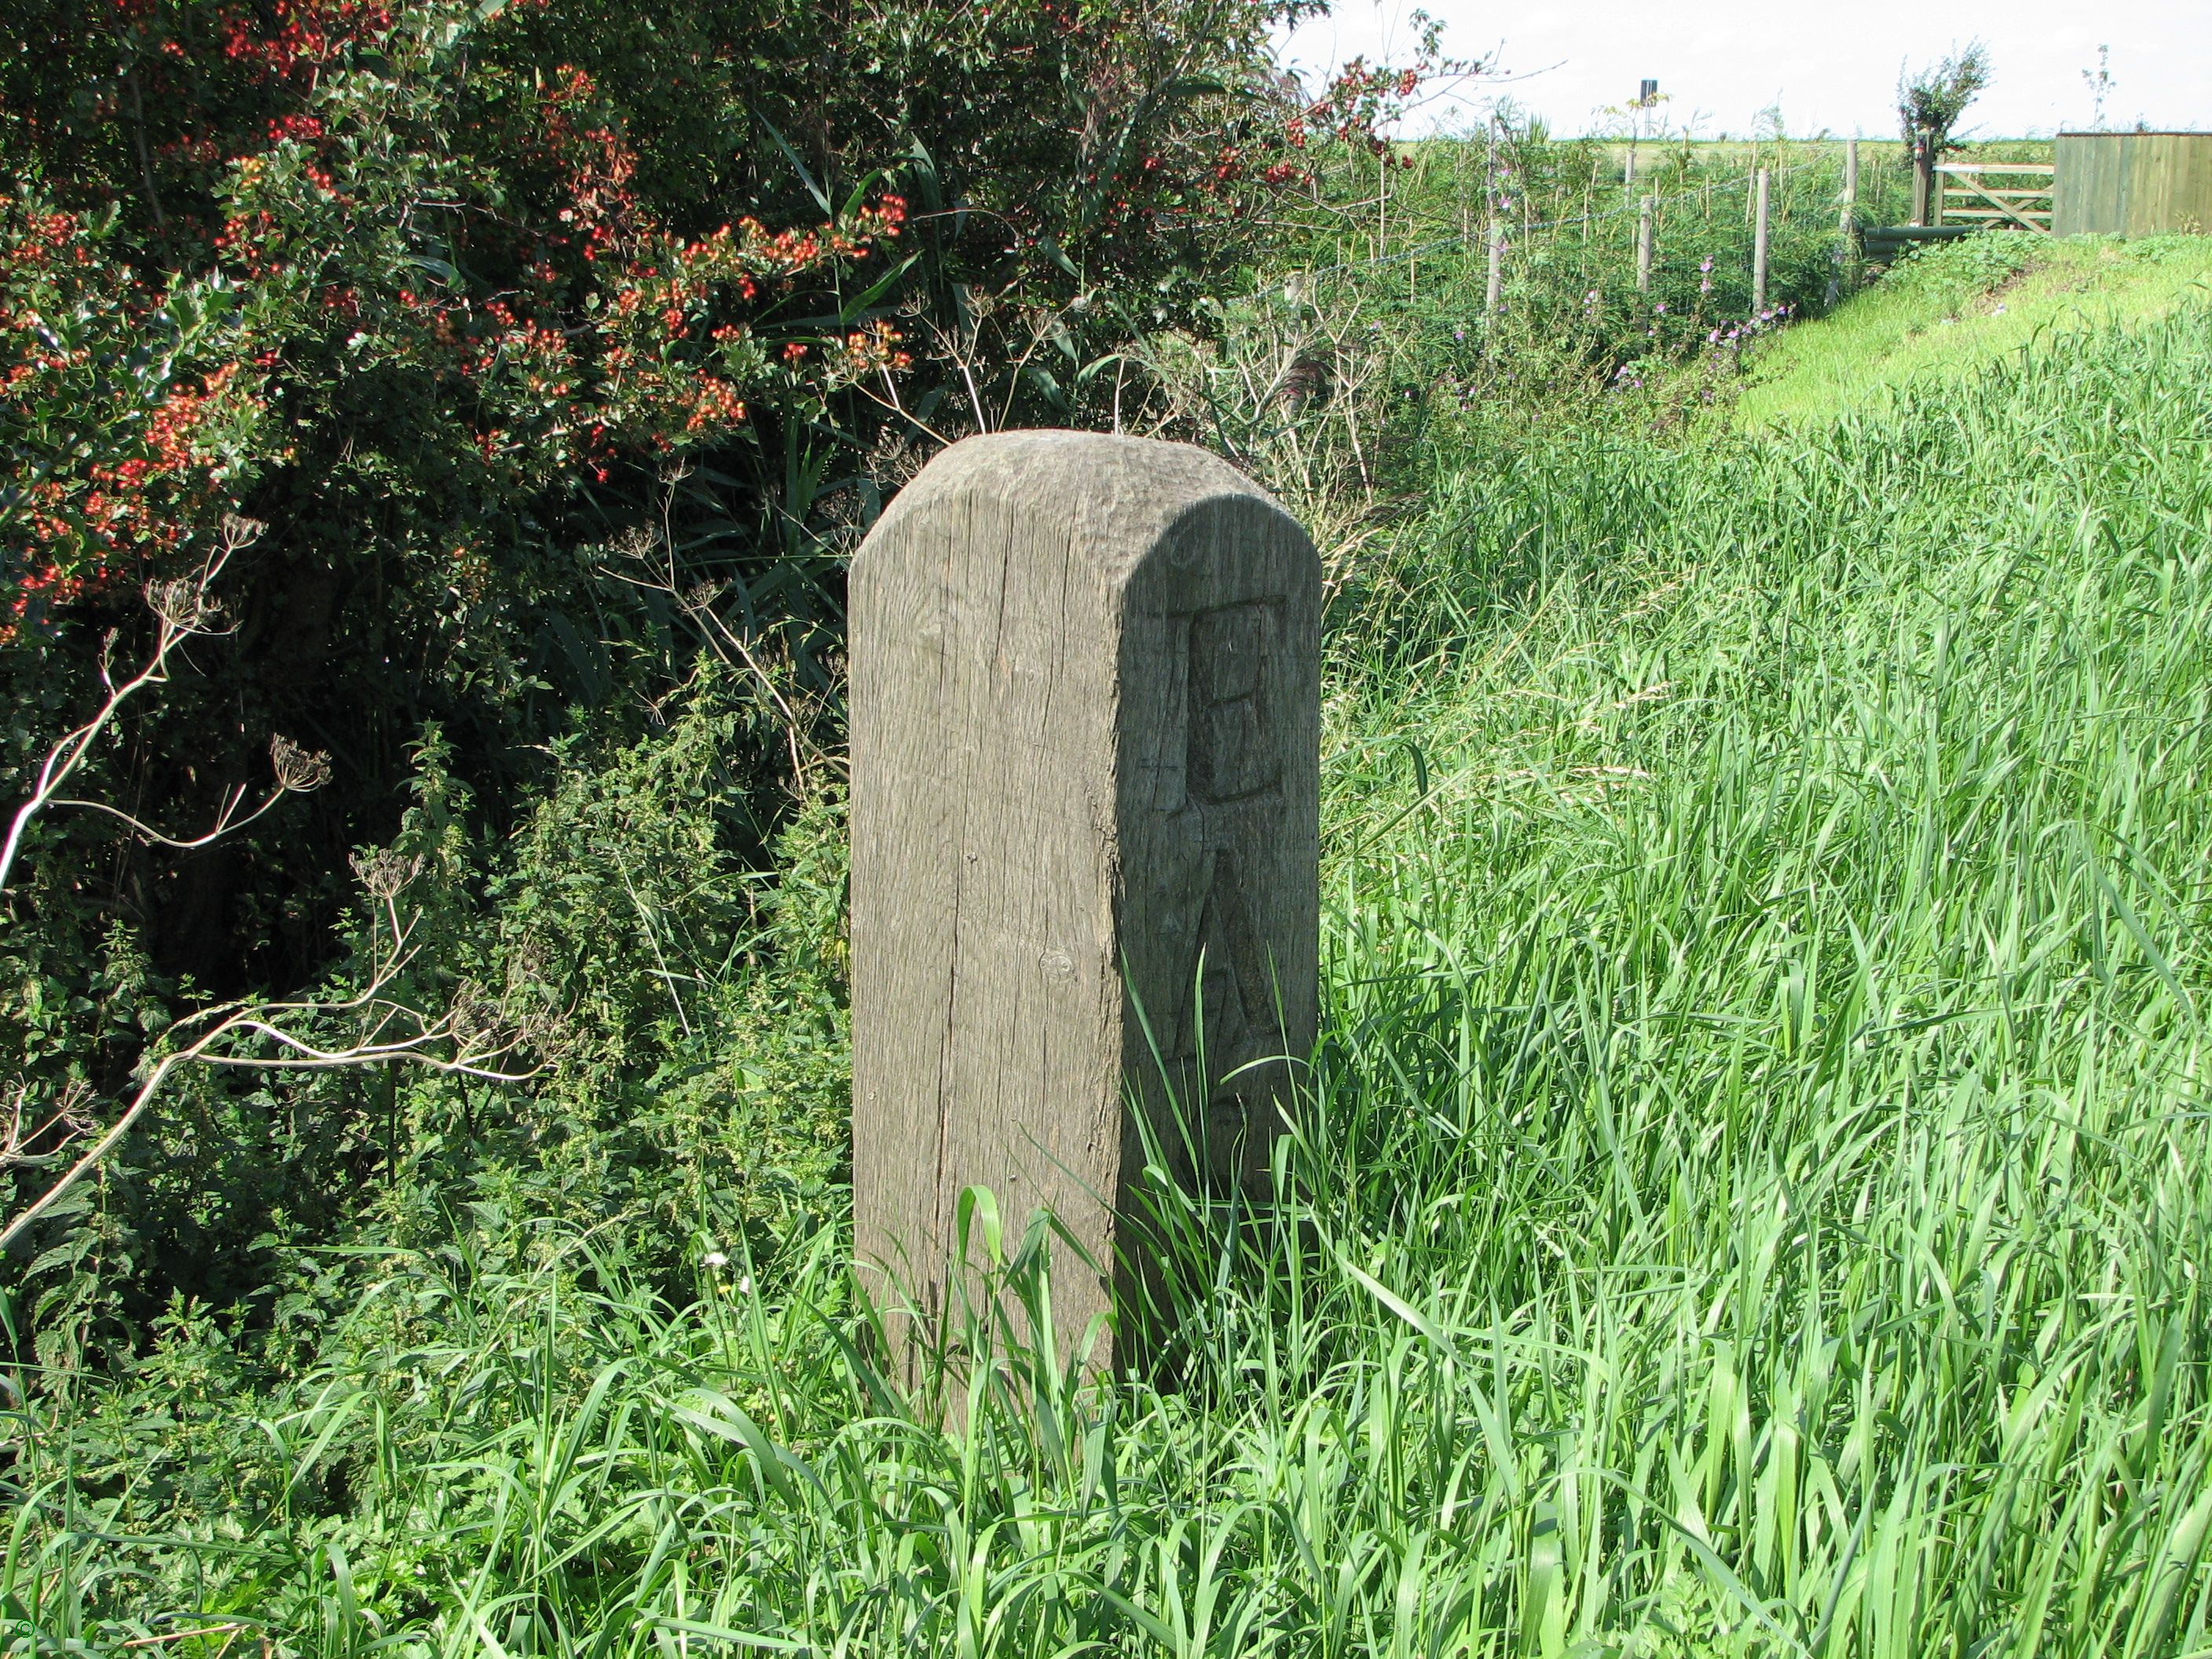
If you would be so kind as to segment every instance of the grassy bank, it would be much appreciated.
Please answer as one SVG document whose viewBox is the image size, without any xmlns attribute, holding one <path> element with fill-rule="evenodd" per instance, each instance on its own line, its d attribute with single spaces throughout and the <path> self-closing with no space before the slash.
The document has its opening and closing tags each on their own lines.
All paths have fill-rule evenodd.
<svg viewBox="0 0 2212 1659">
<path fill-rule="evenodd" d="M 2079 337 L 2099 327 L 2142 323 L 2212 298 L 2212 239 L 2179 235 L 2128 240 L 2112 238 L 2048 239 L 2023 234 L 1984 236 L 1929 251 L 1855 295 L 1820 328 L 1788 331 L 1761 345 L 1735 413 L 1744 429 L 1830 419 L 1842 410 L 1913 380 L 1962 377 L 2052 336 L 2039 350 L 2065 352 Z"/>
<path fill-rule="evenodd" d="M 1016 1348 L 953 1420 L 884 1388 L 848 1289 L 837 1205 L 798 1222 L 773 1260 L 700 1252 L 696 1295 L 645 1282 L 625 1220 L 574 1229 L 488 1200 L 434 1247 L 335 1252 L 281 1364 L 186 1309 L 126 1388 L 46 1393 L 15 1438 L 20 1504 L 0 1579 L 12 1637 L 89 1648 L 333 1654 L 1653 1655 L 2186 1654 L 2207 1645 L 2212 1145 L 2203 1096 L 2212 795 L 2212 313 L 2191 303 L 2136 326 L 2056 336 L 1976 375 L 1733 442 L 1658 442 L 1613 424 L 1502 437 L 1474 410 L 1435 428 L 1429 503 L 1368 566 L 1334 647 L 1325 761 L 1327 1031 L 1280 1193 L 1303 1222 L 1188 1261 L 1182 1387 L 1083 1389 Z M 1035 1297 L 1050 1250 L 1040 1234 L 1007 1243 L 1006 1294 Z"/>
</svg>

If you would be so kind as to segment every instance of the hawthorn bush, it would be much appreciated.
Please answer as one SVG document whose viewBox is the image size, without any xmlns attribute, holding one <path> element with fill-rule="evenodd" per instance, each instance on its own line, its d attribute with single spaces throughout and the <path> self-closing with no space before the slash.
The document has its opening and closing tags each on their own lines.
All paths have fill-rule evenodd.
<svg viewBox="0 0 2212 1659">
<path fill-rule="evenodd" d="M 143 917 L 157 956 L 213 983 L 296 974 L 317 957 L 331 851 L 392 825 L 405 750 L 428 719 L 444 721 L 495 817 L 532 774 L 534 747 L 576 714 L 657 696 L 726 630 L 815 680 L 834 605 L 827 563 L 923 447 L 979 425 L 1083 417 L 1094 367 L 1134 327 L 1182 313 L 1248 252 L 1259 206 L 1292 174 L 1299 134 L 1260 76 L 1269 3 L 839 9 L 756 0 L 659 7 L 284 0 L 263 7 L 124 2 L 6 8 L 23 42 L 0 88 L 0 151 L 16 183 L 4 230 L 8 337 L 11 645 L 40 672 L 153 570 L 204 548 L 220 511 L 241 509 L 270 526 L 234 595 L 240 631 L 205 680 L 224 703 L 223 730 L 150 747 L 133 769 L 134 794 L 185 806 L 194 793 L 152 757 L 192 750 L 197 770 L 247 769 L 280 712 L 338 757 L 342 784 L 319 805 L 329 832 L 287 863 L 273 844 L 155 872 Z M 292 939 L 235 913 L 246 892 L 312 896 Z"/>
</svg>

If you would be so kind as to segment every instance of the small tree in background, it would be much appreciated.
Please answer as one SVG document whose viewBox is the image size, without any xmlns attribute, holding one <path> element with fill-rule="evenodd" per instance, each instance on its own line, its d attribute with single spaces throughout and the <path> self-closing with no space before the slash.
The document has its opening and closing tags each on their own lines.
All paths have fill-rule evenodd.
<svg viewBox="0 0 2212 1659">
<path fill-rule="evenodd" d="M 1913 224 L 1928 223 L 1932 169 L 1950 145 L 1950 132 L 1970 103 L 1989 84 L 1990 64 L 1986 47 L 1977 40 L 1914 75 L 1902 68 L 1898 89 L 1898 107 L 1905 141 L 1911 151 L 1915 170 Z"/>
<path fill-rule="evenodd" d="M 2094 99 L 2093 130 L 2100 132 L 2106 131 L 2106 107 L 2110 94 L 2115 83 L 2110 70 L 2110 45 L 2100 45 L 2098 48 L 2098 64 L 2094 71 L 2085 69 L 2080 72 Z"/>
</svg>

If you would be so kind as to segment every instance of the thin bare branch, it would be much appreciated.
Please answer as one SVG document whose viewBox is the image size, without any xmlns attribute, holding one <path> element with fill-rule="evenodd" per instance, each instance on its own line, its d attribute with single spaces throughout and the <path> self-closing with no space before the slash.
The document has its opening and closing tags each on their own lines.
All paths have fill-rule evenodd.
<svg viewBox="0 0 2212 1659">
<path fill-rule="evenodd" d="M 229 1004 L 187 1017 L 179 1025 L 220 1016 L 191 1042 L 161 1057 L 122 1113 L 52 1186 L 0 1231 L 2 1254 L 41 1216 L 48 1212 L 130 1133 L 174 1072 L 194 1063 L 239 1069 L 327 1070 L 402 1060 L 432 1072 L 504 1083 L 526 1080 L 533 1073 L 502 1071 L 495 1064 L 505 1048 L 478 1048 L 459 1032 L 458 1008 L 432 1021 L 381 994 L 407 957 L 398 953 L 376 978 L 352 996 L 327 1002 Z M 276 1022 L 284 1015 L 336 1015 L 365 1009 L 381 1010 L 366 1041 L 339 1048 L 325 1046 Z M 224 1045 L 233 1042 L 264 1042 L 281 1051 L 274 1056 L 225 1052 Z M 386 1040 L 382 1034 L 398 1018 L 417 1021 L 414 1034 Z"/>
<path fill-rule="evenodd" d="M 119 683 L 114 678 L 111 659 L 104 653 L 100 677 L 108 694 L 93 718 L 67 733 L 52 747 L 40 767 L 31 793 L 15 814 L 0 851 L 0 892 L 5 892 L 27 830 L 39 814 L 53 806 L 92 807 L 124 818 L 141 833 L 173 847 L 197 847 L 238 825 L 231 818 L 244 792 L 233 795 L 209 836 L 182 842 L 159 834 L 116 808 L 62 797 L 59 791 L 82 768 L 126 703 L 145 688 L 167 683 L 171 655 L 185 639 L 223 632 L 220 605 L 210 589 L 233 556 L 262 535 L 266 526 L 234 515 L 225 518 L 220 545 L 193 575 L 148 584 L 145 598 L 157 622 L 155 642 L 138 672 Z M 302 764 L 288 755 L 279 759 L 279 796 L 290 791 L 285 775 L 323 781 L 329 775 L 326 757 L 308 757 L 288 744 L 286 748 L 311 763 Z M 252 816 L 267 810 L 275 796 Z"/>
</svg>

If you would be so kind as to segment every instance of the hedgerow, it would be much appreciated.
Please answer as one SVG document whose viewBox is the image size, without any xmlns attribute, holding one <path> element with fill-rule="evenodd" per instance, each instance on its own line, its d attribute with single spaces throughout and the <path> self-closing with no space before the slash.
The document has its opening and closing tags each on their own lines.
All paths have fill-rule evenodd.
<svg viewBox="0 0 2212 1659">
<path fill-rule="evenodd" d="M 5 773 L 18 799 L 50 741 L 100 700 L 103 665 L 142 650 L 147 584 L 188 577 L 228 545 L 215 624 L 104 735 L 71 787 L 191 842 L 233 796 L 266 790 L 271 750 L 327 757 L 326 780 L 209 846 L 167 847 L 102 814 L 54 810 L 29 826 L 0 936 L 0 1062 L 30 1121 L 70 1108 L 6 1176 L 15 1212 L 52 1176 L 59 1137 L 100 1121 L 178 1019 L 216 999 L 362 984 L 364 870 L 404 871 L 422 927 L 403 988 L 432 1009 L 477 998 L 535 1081 L 494 1097 L 371 1076 L 239 1090 L 202 1077 L 138 1130 L 99 1182 L 40 1224 L 26 1293 L 128 1351 L 173 1294 L 242 1305 L 269 1282 L 253 1241 L 312 1238 L 394 1171 L 467 1183 L 509 1130 L 531 1158 L 555 1140 L 533 1101 L 574 1128 L 760 1026 L 743 969 L 795 946 L 757 880 L 788 826 L 835 814 L 842 560 L 890 493 L 941 443 L 988 426 L 1106 422 L 1148 395 L 1127 353 L 1142 331 L 1213 327 L 1208 295 L 1238 283 L 1328 145 L 1366 144 L 1407 83 L 1369 64 L 1308 100 L 1272 70 L 1267 32 L 1305 0 L 1014 0 L 986 7 L 696 0 L 648 9 L 586 0 L 6 0 L 14 52 L 0 61 L 0 445 Z M 742 1018 L 648 963 L 665 902 L 688 915 Z M 604 796 L 613 777 L 653 780 L 622 821 L 666 832 L 640 855 L 679 861 L 605 885 L 622 836 Z M 835 966 L 786 1013 L 835 1047 Z"/>
</svg>

